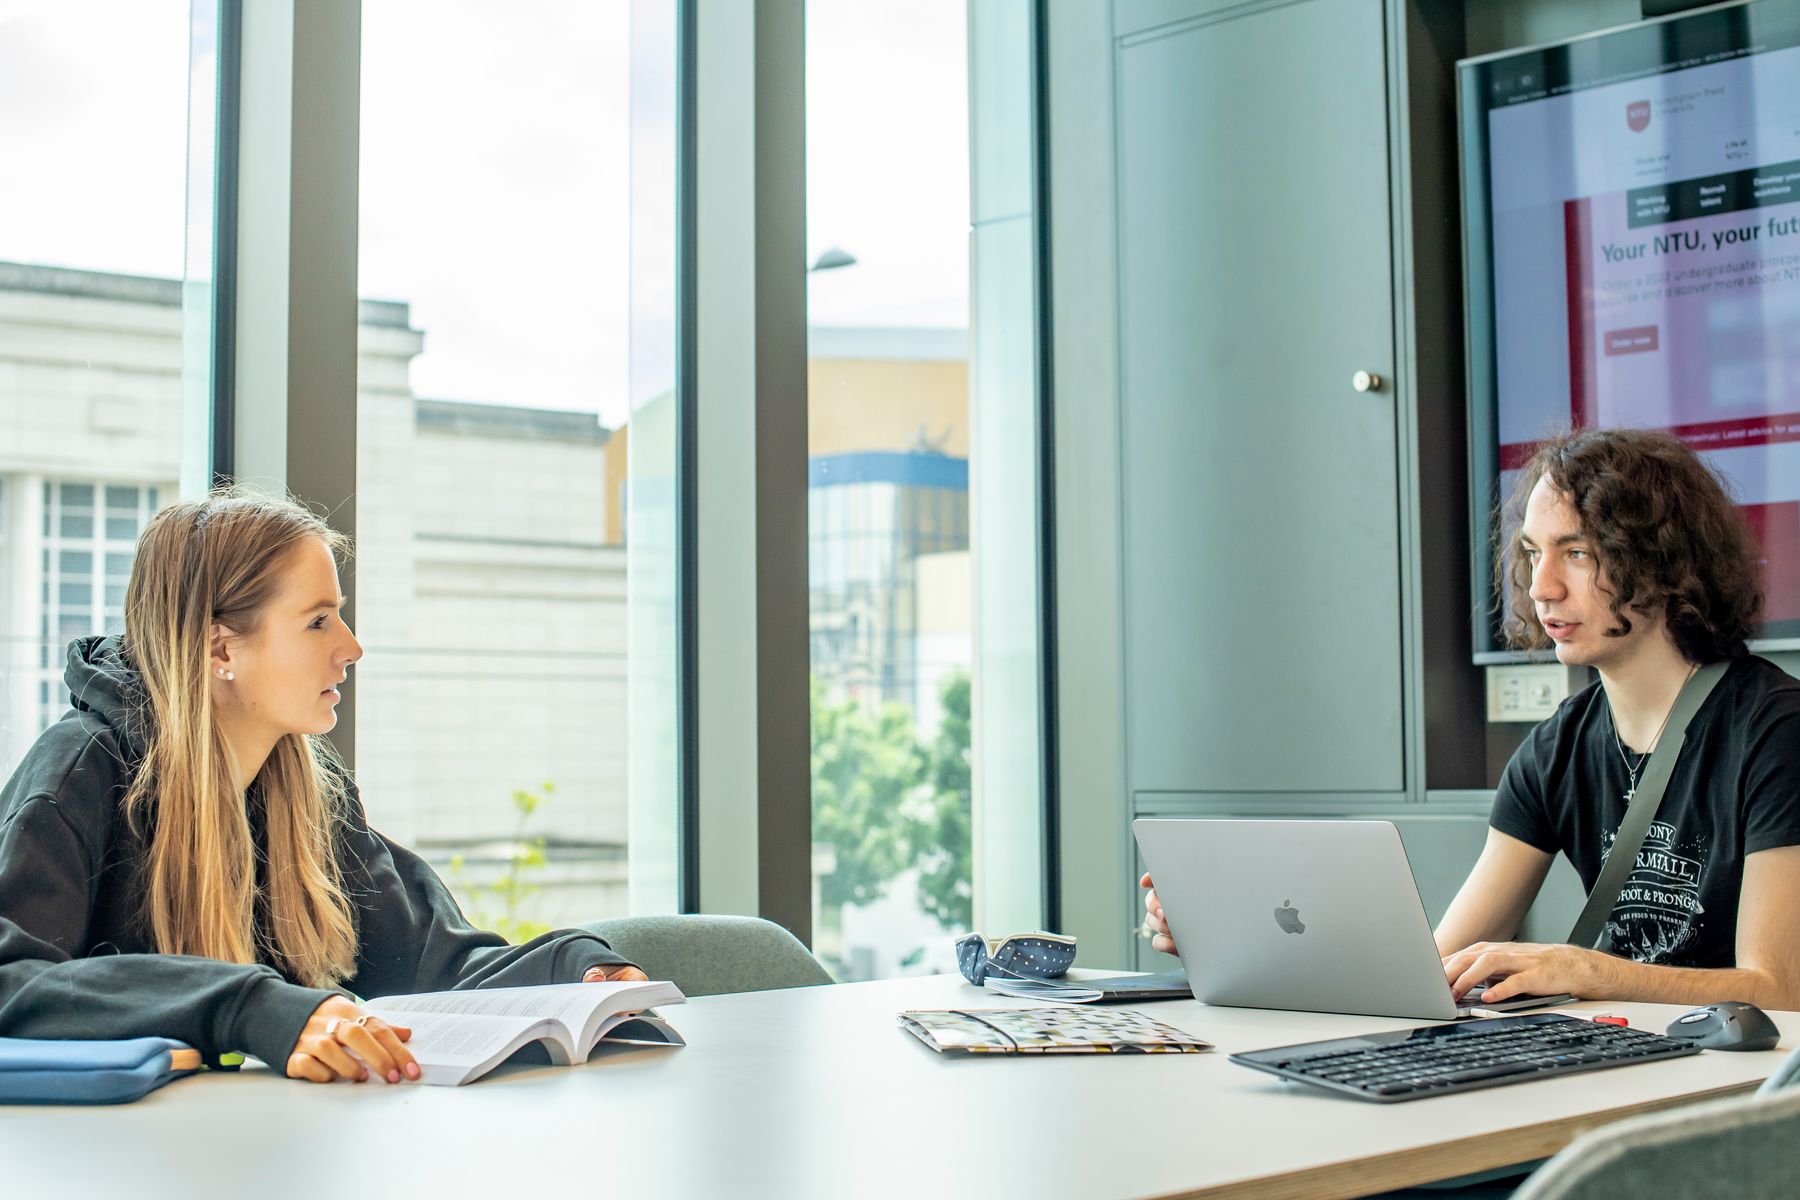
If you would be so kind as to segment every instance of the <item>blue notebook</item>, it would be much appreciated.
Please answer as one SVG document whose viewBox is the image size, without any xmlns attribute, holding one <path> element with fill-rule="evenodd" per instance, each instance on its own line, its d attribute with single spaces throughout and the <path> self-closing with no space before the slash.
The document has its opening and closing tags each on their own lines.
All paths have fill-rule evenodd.
<svg viewBox="0 0 1800 1200">
<path fill-rule="evenodd" d="M 164 1038 L 147 1037 L 134 1039 L 95 1041 L 0 1038 L 0 1104 L 106 1104 L 133 1101 L 177 1077 L 197 1071 L 201 1065 L 200 1053 L 180 1042 Z"/>
</svg>

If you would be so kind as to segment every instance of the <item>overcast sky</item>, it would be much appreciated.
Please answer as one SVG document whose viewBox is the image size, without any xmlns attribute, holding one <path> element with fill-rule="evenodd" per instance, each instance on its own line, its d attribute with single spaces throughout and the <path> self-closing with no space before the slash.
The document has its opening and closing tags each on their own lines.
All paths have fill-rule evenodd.
<svg viewBox="0 0 1800 1200">
<path fill-rule="evenodd" d="M 364 0 L 360 287 L 366 296 L 408 301 L 428 348 L 413 364 L 414 389 L 423 396 L 599 411 L 609 426 L 624 420 L 629 250 L 629 0 Z M 812 277 L 813 324 L 960 327 L 967 323 L 968 159 L 965 0 L 808 0 L 808 261 L 831 244 L 857 255 L 858 265 Z M 173 278 L 181 273 L 187 160 L 188 0 L 0 0 L 0 258 Z"/>
</svg>

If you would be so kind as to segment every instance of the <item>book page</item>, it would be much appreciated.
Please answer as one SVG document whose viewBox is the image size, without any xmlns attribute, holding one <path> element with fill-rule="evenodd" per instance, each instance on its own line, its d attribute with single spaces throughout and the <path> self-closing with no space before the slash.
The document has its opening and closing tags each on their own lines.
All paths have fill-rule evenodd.
<svg viewBox="0 0 1800 1200">
<path fill-rule="evenodd" d="M 493 1016 L 478 1014 L 438 1013 L 385 1009 L 379 1000 L 364 1006 L 384 1020 L 409 1027 L 413 1036 L 405 1044 L 420 1065 L 422 1084 L 457 1085 L 487 1071 L 525 1043 L 548 1035 L 552 1060 L 568 1062 L 570 1048 L 558 1044 L 565 1040 L 550 1023 L 528 1016 Z"/>
<path fill-rule="evenodd" d="M 403 1024 L 409 1024 L 404 1015 L 424 1013 L 470 1014 L 500 1017 L 525 1017 L 555 1020 L 562 1026 L 571 1043 L 602 996 L 582 996 L 583 989 L 599 990 L 603 985 L 568 984 L 525 987 L 460 990 L 382 997 L 364 1006 L 373 1011 L 379 1009 L 401 1014 L 397 1019 Z"/>
<path fill-rule="evenodd" d="M 683 997 L 673 984 L 655 981 L 572 984 L 448 991 L 384 997 L 365 1005 L 372 1011 L 380 1009 L 385 1020 L 391 1011 L 402 1024 L 408 1024 L 406 1013 L 453 1013 L 498 1016 L 525 1016 L 557 1022 L 575 1054 L 583 1054 L 583 1034 L 591 1021 L 598 1028 L 597 1014 L 610 1015 L 660 1004 L 681 1003 Z"/>
</svg>

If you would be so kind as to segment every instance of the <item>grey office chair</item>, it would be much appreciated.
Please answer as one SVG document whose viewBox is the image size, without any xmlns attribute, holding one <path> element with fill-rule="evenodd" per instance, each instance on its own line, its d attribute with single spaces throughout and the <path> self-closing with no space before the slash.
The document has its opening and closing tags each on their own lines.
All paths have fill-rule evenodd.
<svg viewBox="0 0 1800 1200">
<path fill-rule="evenodd" d="M 689 997 L 831 983 L 831 977 L 798 939 L 779 925 L 757 918 L 715 915 L 634 917 L 596 922 L 581 926 L 607 940 L 619 954 L 638 964 L 652 979 L 671 979 Z"/>
<path fill-rule="evenodd" d="M 1800 1069 L 1800 1049 L 1794 1051 L 1753 1096 L 1668 1111 L 1605 1126 L 1578 1138 L 1527 1177 L 1500 1178 L 1487 1183 L 1463 1180 L 1385 1193 L 1376 1200 L 1642 1200 L 1645 1196 L 1760 1198 L 1790 1197 L 1800 1193 L 1800 1096 Z"/>
<path fill-rule="evenodd" d="M 1736 1098 L 1630 1119 L 1589 1132 L 1574 1141 L 1531 1176 L 1514 1200 L 1642 1200 L 1647 1196 L 1690 1197 L 1728 1197 L 1734 1200 L 1787 1200 L 1800 1190 L 1800 1088 L 1788 1086 L 1800 1077 L 1800 1050 L 1796 1050 L 1754 1096 Z"/>
<path fill-rule="evenodd" d="M 1781 1065 L 1759 1088 L 1757 1095 L 1767 1095 L 1787 1089 L 1800 1079 L 1800 1048 L 1796 1048 Z"/>
</svg>

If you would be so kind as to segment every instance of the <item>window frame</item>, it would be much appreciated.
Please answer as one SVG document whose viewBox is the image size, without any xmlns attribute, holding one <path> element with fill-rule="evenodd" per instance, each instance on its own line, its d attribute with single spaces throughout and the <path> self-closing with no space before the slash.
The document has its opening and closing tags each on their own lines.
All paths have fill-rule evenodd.
<svg viewBox="0 0 1800 1200">
<path fill-rule="evenodd" d="M 679 0 L 677 425 L 679 680 L 678 844 L 681 910 L 764 915 L 809 941 L 811 849 L 806 428 L 805 155 L 804 0 L 760 0 L 744 5 Z M 266 6 L 219 0 L 221 17 L 212 403 L 212 475 L 290 492 L 329 511 L 335 527 L 355 535 L 357 193 L 360 107 L 360 5 L 354 0 Z M 1030 463 L 1039 671 L 1028 758 L 1041 765 L 1030 812 L 1009 815 L 1036 829 L 1035 864 L 1011 873 L 1006 911 L 1034 911 L 1040 923 L 1059 924 L 1054 685 L 1054 516 L 1047 318 L 1048 244 L 1042 233 L 1043 0 L 1009 0 L 1032 34 L 1024 71 L 1009 82 L 1029 89 L 1033 218 L 1028 350 L 1032 358 Z M 354 687 L 346 690 L 335 740 L 345 761 L 354 764 Z M 354 564 L 342 579 L 354 620 Z"/>
</svg>

